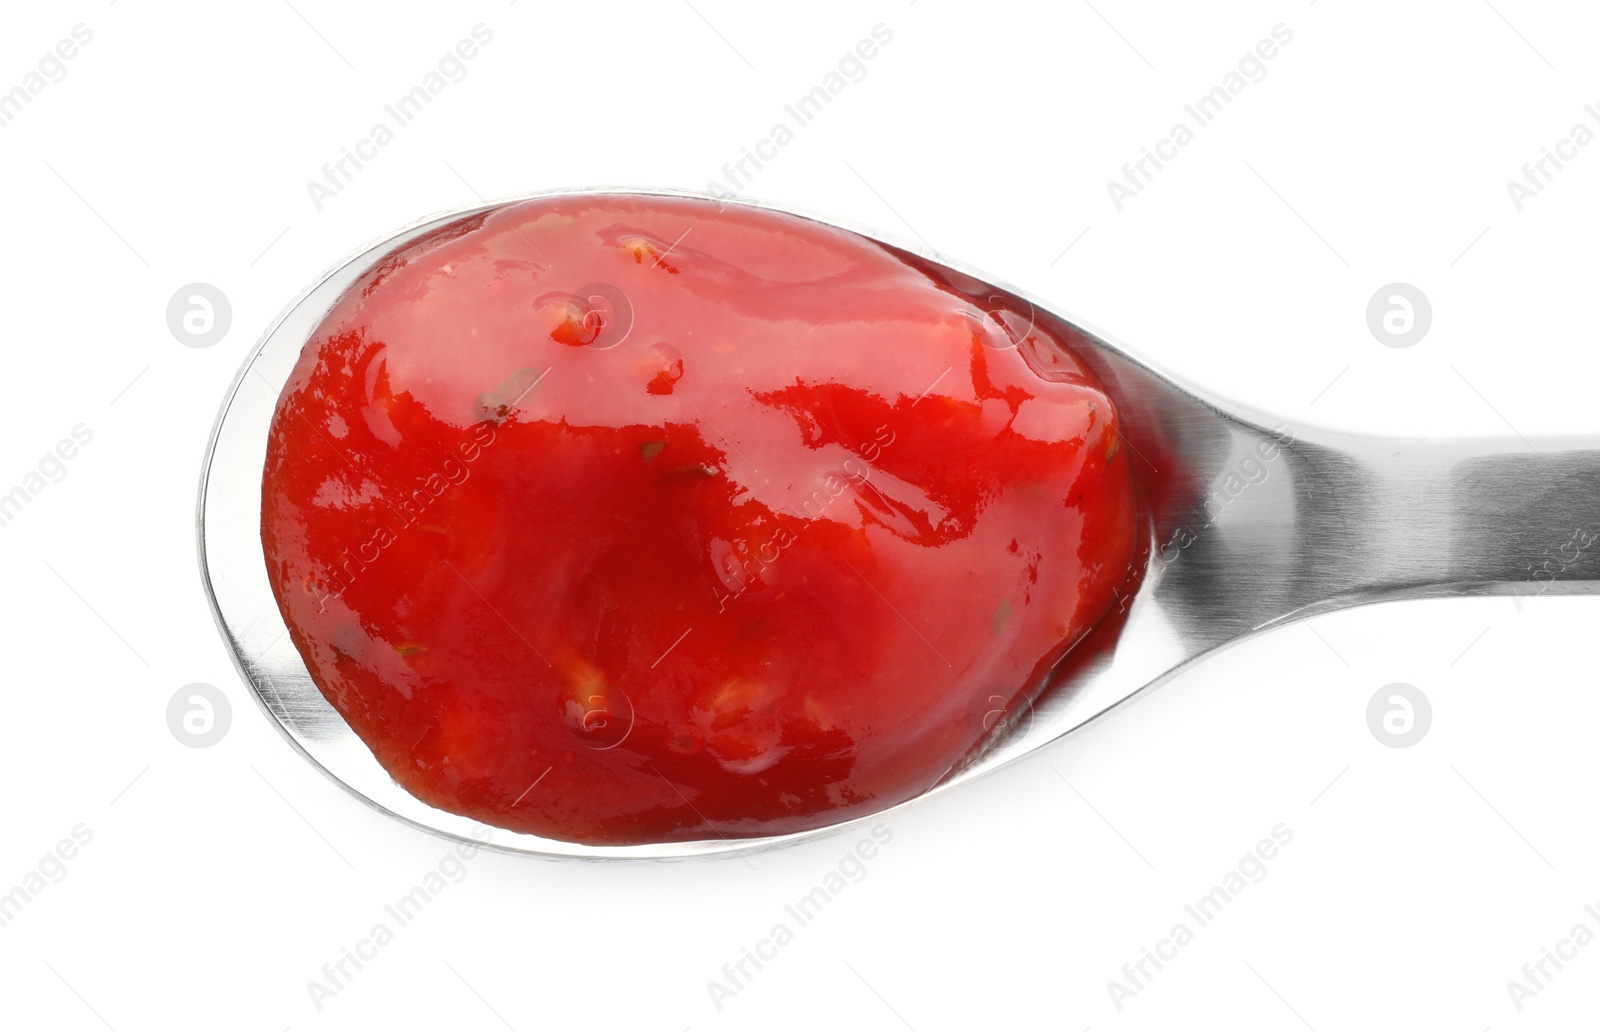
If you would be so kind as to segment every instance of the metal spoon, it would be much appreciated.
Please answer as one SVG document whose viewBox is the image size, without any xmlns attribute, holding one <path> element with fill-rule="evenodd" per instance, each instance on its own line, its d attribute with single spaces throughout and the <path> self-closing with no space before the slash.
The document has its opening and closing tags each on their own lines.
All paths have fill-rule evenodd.
<svg viewBox="0 0 1600 1032">
<path fill-rule="evenodd" d="M 1124 441 L 1153 493 L 1148 561 L 1143 578 L 1098 642 L 1085 642 L 1027 714 L 1008 716 L 980 756 L 918 797 L 942 793 L 1055 741 L 1210 653 L 1277 624 L 1349 606 L 1403 598 L 1496 594 L 1591 593 L 1600 591 L 1600 440 L 1398 440 L 1292 428 L 1155 371 L 1121 347 L 1048 310 L 1043 303 L 918 246 L 847 224 L 773 205 L 754 204 L 838 226 L 876 241 L 968 294 L 1031 307 L 1038 324 L 1068 340 L 1103 380 L 1122 412 Z M 237 665 L 259 702 L 306 757 L 359 799 L 388 815 L 446 837 L 467 840 L 475 821 L 431 807 L 398 787 L 318 690 L 293 645 L 271 593 L 260 545 L 260 482 L 274 406 L 305 341 L 345 289 L 387 253 L 446 222 L 546 193 L 436 215 L 372 245 L 326 274 L 288 308 L 251 353 L 230 389 L 213 432 L 201 480 L 197 518 L 201 571 L 216 618 Z M 497 832 L 494 848 L 555 858 L 664 859 L 756 852 L 878 819 L 876 815 L 792 835 L 614 847 L 587 846 L 504 831 Z M 679 191 L 606 190 L 693 196 Z"/>
</svg>

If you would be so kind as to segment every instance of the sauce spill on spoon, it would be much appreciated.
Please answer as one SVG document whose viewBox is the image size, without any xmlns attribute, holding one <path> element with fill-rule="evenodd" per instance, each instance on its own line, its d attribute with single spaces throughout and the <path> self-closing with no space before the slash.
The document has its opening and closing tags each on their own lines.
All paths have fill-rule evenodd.
<svg viewBox="0 0 1600 1032">
<path fill-rule="evenodd" d="M 273 592 L 315 683 L 398 783 L 428 804 L 503 828 L 598 846 L 778 834 L 830 824 L 917 796 L 965 759 L 1112 607 L 1135 559 L 1135 493 L 1111 398 L 1067 347 L 1000 299 L 959 294 L 868 238 L 789 215 L 686 198 L 589 194 L 524 202 L 459 220 L 397 250 L 358 280 L 312 334 L 278 402 L 262 484 L 262 541 Z"/>
</svg>

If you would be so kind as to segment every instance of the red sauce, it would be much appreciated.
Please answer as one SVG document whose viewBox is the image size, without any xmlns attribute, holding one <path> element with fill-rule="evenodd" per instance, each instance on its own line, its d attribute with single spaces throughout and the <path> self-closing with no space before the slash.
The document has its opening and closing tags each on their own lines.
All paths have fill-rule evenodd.
<svg viewBox="0 0 1600 1032">
<path fill-rule="evenodd" d="M 349 290 L 308 341 L 275 411 L 263 482 L 262 539 L 273 592 L 315 683 L 398 783 L 429 804 L 504 828 L 599 845 L 777 834 L 820 826 L 916 797 L 975 750 L 998 709 L 1026 699 L 1065 650 L 1107 614 L 1134 561 L 1134 489 L 1112 402 L 1085 366 L 1023 313 L 958 294 L 872 240 L 796 217 L 691 199 L 595 195 L 530 201 L 459 221 L 393 253 Z"/>
</svg>

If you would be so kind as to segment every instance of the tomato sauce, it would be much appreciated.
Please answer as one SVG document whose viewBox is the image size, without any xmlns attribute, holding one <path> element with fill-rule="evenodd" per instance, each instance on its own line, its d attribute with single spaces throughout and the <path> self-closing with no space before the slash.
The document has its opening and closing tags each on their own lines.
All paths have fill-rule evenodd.
<svg viewBox="0 0 1600 1032">
<path fill-rule="evenodd" d="M 919 795 L 980 747 L 995 708 L 1026 700 L 1066 650 L 1110 612 L 1135 560 L 1135 492 L 1111 397 L 1069 349 L 1014 307 L 958 293 L 871 239 L 794 216 L 698 199 L 634 195 L 577 195 L 527 201 L 459 220 L 393 252 L 344 294 L 307 343 L 274 413 L 262 488 L 262 541 L 271 583 L 288 628 L 316 684 L 397 782 L 426 803 L 506 829 L 600 845 L 781 834 L 829 824 Z"/>
</svg>

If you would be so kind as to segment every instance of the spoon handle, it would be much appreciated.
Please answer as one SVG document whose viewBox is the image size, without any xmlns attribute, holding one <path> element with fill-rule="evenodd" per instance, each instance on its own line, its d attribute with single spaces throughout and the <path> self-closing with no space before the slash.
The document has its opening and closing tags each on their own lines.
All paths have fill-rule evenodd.
<svg viewBox="0 0 1600 1032">
<path fill-rule="evenodd" d="M 1593 594 L 1600 591 L 1600 449 L 1483 454 L 1458 461 L 1451 470 L 1451 549 L 1454 581 L 1487 581 L 1501 592 L 1520 594 Z"/>
<path fill-rule="evenodd" d="M 1411 441 L 1346 439 L 1332 447 L 1301 441 L 1287 447 L 1300 512 L 1296 521 L 1303 546 L 1294 596 L 1318 609 L 1385 598 L 1454 595 L 1600 594 L 1600 441 Z"/>
<path fill-rule="evenodd" d="M 1321 432 L 1299 437 L 1234 421 L 1227 437 L 1190 442 L 1190 474 L 1156 506 L 1155 590 L 1169 619 L 1178 624 L 1192 652 L 1289 619 L 1372 602 L 1406 598 L 1481 595 L 1535 596 L 1600 593 L 1600 440 L 1482 440 L 1426 441 L 1368 438 Z"/>
<path fill-rule="evenodd" d="M 1430 547 L 1444 552 L 1438 566 L 1429 570 L 1440 582 L 1474 594 L 1600 593 L 1600 443 L 1545 444 L 1532 451 L 1519 441 L 1489 444 L 1445 442 L 1426 450 L 1435 475 L 1411 486 L 1414 510 L 1398 514 L 1415 525 Z"/>
</svg>

